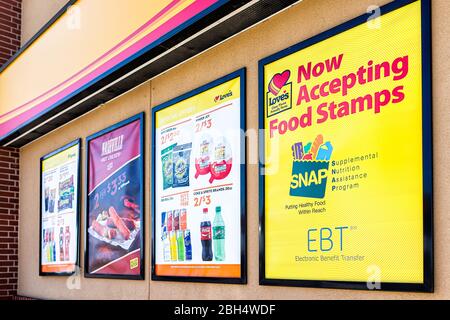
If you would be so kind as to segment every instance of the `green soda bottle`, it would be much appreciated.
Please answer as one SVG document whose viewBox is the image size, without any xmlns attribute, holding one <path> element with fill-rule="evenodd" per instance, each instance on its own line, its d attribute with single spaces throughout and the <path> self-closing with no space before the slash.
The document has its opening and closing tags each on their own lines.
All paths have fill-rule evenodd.
<svg viewBox="0 0 450 320">
<path fill-rule="evenodd" d="M 213 223 L 213 240 L 214 256 L 216 261 L 225 261 L 225 225 L 221 213 L 221 207 L 217 205 L 215 217 Z"/>
<path fill-rule="evenodd" d="M 184 236 L 184 232 L 181 230 L 177 230 L 176 233 L 177 243 L 178 257 L 178 261 L 184 261 L 185 259 L 185 253 Z"/>
</svg>

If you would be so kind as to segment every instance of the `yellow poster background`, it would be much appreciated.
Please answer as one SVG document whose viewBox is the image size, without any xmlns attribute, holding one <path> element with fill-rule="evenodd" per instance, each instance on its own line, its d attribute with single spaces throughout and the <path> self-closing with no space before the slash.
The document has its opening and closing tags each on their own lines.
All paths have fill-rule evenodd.
<svg viewBox="0 0 450 320">
<path fill-rule="evenodd" d="M 265 101 L 265 157 L 266 161 L 265 190 L 265 278 L 272 279 L 341 281 L 376 281 L 400 283 L 423 283 L 423 212 L 422 167 L 422 103 L 421 2 L 417 1 L 384 15 L 377 21 L 379 28 L 370 23 L 365 23 L 264 66 L 264 87 L 266 92 L 273 75 L 287 70 L 291 71 L 292 91 L 292 108 L 267 118 L 267 101 Z M 334 148 L 331 161 L 335 161 L 377 153 L 377 159 L 360 162 L 360 173 L 367 173 L 367 178 L 359 181 L 359 188 L 343 191 L 332 191 L 331 163 L 324 199 L 316 199 L 289 196 L 292 168 L 292 144 L 299 142 L 313 142 L 317 134 L 322 134 L 325 141 L 330 141 Z M 369 60 L 376 62 L 392 61 L 401 56 L 409 55 L 409 73 L 402 81 L 393 81 L 391 77 L 353 88 L 346 97 L 336 94 L 306 104 L 296 105 L 300 85 L 297 80 L 299 66 L 323 61 L 344 53 L 341 69 L 304 82 L 309 87 L 357 71 L 360 66 L 366 66 Z M 385 105 L 377 115 L 370 110 L 318 124 L 314 120 L 311 126 L 271 138 L 268 130 L 271 119 L 287 120 L 304 112 L 307 106 L 313 106 L 313 114 L 320 103 L 333 101 L 340 102 L 386 89 L 392 91 L 397 85 L 403 85 L 405 98 L 401 103 Z M 329 228 L 334 231 L 332 238 L 335 247 L 329 252 L 308 252 L 308 245 L 318 250 L 320 243 L 319 232 L 321 228 Z M 300 214 L 286 207 L 322 200 L 326 200 L 325 213 Z M 364 260 L 344 261 L 342 255 L 349 257 L 362 256 Z M 349 227 L 344 230 L 341 249 L 340 235 L 335 227 Z M 320 261 L 301 261 L 305 258 L 318 258 Z M 310 234 L 312 242 L 308 242 L 309 229 L 315 229 Z M 340 260 L 332 260 L 337 255 Z"/>
<path fill-rule="evenodd" d="M 71 158 L 78 157 L 78 151 L 79 147 L 78 144 L 77 144 L 59 153 L 58 153 L 51 157 L 42 161 L 42 171 L 44 172 L 51 169 L 55 168 L 65 163 L 72 161 Z"/>
<path fill-rule="evenodd" d="M 208 110 L 220 104 L 236 99 L 240 97 L 240 89 L 241 77 L 237 77 L 191 97 L 183 100 L 167 108 L 161 110 L 156 113 L 156 128 L 160 128 L 172 124 L 190 117 L 200 112 Z"/>
</svg>

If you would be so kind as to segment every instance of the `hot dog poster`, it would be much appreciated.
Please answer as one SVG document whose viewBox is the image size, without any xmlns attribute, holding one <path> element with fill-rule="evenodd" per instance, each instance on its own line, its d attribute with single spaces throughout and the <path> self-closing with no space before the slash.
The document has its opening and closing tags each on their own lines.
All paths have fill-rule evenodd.
<svg viewBox="0 0 450 320">
<path fill-rule="evenodd" d="M 46 156 L 41 159 L 41 219 L 40 223 L 41 227 L 40 232 L 40 274 L 44 275 L 48 274 L 61 275 L 71 274 L 75 272 L 78 264 L 78 249 L 79 239 L 78 235 L 79 199 L 79 163 L 80 141 L 78 140 Z"/>
<path fill-rule="evenodd" d="M 143 274 L 142 248 L 144 227 L 142 223 L 143 219 L 143 165 L 142 136 L 143 116 L 141 114 L 88 138 L 88 166 L 87 225 L 86 272 L 89 276 L 142 278 Z"/>
<path fill-rule="evenodd" d="M 154 109 L 154 123 L 153 128 L 154 142 L 153 201 L 154 207 L 153 234 L 154 253 L 153 279 L 160 280 L 166 277 L 188 278 L 230 279 L 240 282 L 244 275 L 242 271 L 242 217 L 243 213 L 242 180 L 242 158 L 244 154 L 241 137 L 243 98 L 243 70 L 225 77 Z"/>
<path fill-rule="evenodd" d="M 429 219 L 430 211 L 424 211 L 424 172 L 431 176 L 431 164 L 424 167 L 423 151 L 431 142 L 423 138 L 431 134 L 424 121 L 424 114 L 429 114 L 430 105 L 423 105 L 423 78 L 421 1 L 413 2 L 386 13 L 373 22 L 363 17 L 358 24 L 325 38 L 321 35 L 313 44 L 309 41 L 260 61 L 260 97 L 262 118 L 261 127 L 264 131 L 264 162 L 261 174 L 262 185 L 261 194 L 264 219 L 264 281 L 291 280 L 306 281 L 295 285 L 315 286 L 314 281 L 329 281 L 366 283 L 395 284 L 423 284 L 425 280 L 424 268 L 431 260 L 424 261 L 424 219 Z"/>
</svg>

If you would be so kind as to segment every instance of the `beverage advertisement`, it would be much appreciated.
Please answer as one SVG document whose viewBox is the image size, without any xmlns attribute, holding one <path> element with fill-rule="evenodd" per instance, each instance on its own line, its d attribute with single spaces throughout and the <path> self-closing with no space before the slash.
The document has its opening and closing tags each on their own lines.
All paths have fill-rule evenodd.
<svg viewBox="0 0 450 320">
<path fill-rule="evenodd" d="M 327 32 L 260 61 L 260 77 L 261 127 L 264 131 L 264 159 L 260 173 L 263 249 L 261 284 L 284 284 L 304 286 L 347 287 L 367 289 L 429 290 L 431 255 L 431 151 L 431 106 L 424 96 L 428 66 L 424 65 L 422 42 L 422 1 L 414 1 L 399 7 L 396 3 L 382 8 L 382 14 L 376 21 L 366 15 L 345 25 Z"/>
<path fill-rule="evenodd" d="M 56 275 L 68 275 L 74 273 L 78 264 L 78 240 L 79 196 L 79 167 L 80 141 L 77 140 L 62 148 L 55 151 L 41 159 L 41 216 L 40 227 L 40 274 L 45 275 L 49 274 Z"/>
<path fill-rule="evenodd" d="M 211 281 L 227 281 L 242 283 L 245 276 L 243 265 L 245 245 L 243 239 L 244 196 L 243 183 L 244 179 L 243 162 L 245 158 L 245 150 L 242 137 L 244 122 L 242 111 L 244 107 L 244 70 L 240 70 L 183 96 L 155 108 L 153 120 L 154 147 L 153 214 L 153 232 L 154 256 L 153 279 L 160 280 L 166 277 L 175 277 L 189 279 L 207 278 Z"/>
<path fill-rule="evenodd" d="M 143 241 L 144 236 L 143 213 L 143 152 L 142 147 L 143 113 L 131 118 L 87 138 L 88 176 L 87 214 L 86 275 L 90 277 L 111 277 L 137 279 L 143 279 Z"/>
</svg>

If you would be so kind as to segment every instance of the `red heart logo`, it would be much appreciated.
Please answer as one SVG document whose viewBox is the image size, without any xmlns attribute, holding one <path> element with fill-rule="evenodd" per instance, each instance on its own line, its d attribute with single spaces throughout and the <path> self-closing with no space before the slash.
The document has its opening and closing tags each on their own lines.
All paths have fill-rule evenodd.
<svg viewBox="0 0 450 320">
<path fill-rule="evenodd" d="M 214 100 L 215 100 L 216 103 L 220 98 L 220 96 L 216 96 Z"/>
<path fill-rule="evenodd" d="M 285 70 L 283 73 L 274 75 L 273 80 L 273 82 L 276 87 L 281 89 L 287 82 L 288 81 L 290 76 L 290 72 L 289 70 Z"/>
<path fill-rule="evenodd" d="M 274 75 L 269 85 L 269 91 L 273 93 L 275 95 L 279 94 L 278 93 L 281 89 L 288 81 L 290 77 L 290 71 L 288 70 L 283 71 L 285 72 L 279 73 Z"/>
</svg>

